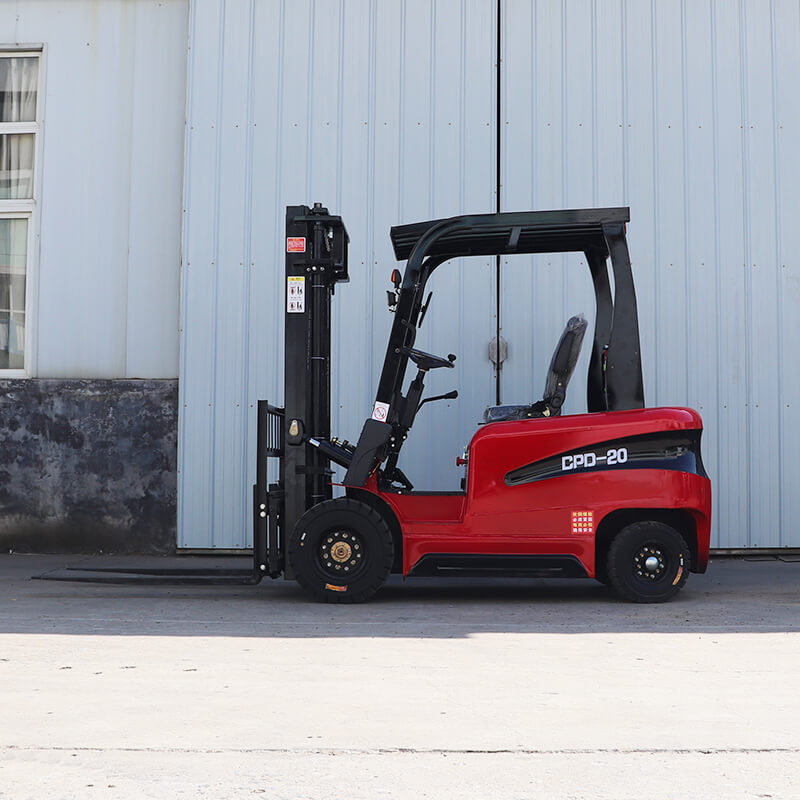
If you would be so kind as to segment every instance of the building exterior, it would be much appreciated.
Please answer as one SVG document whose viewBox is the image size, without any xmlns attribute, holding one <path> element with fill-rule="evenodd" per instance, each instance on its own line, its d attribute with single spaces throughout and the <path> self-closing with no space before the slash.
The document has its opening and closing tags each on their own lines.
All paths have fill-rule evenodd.
<svg viewBox="0 0 800 800">
<path fill-rule="evenodd" d="M 174 547 L 176 519 L 176 460 L 180 258 L 188 6 L 182 2 L 34 2 L 0 2 L 0 335 L 0 545 L 10 547 L 160 549 Z"/>
<path fill-rule="evenodd" d="M 350 281 L 335 296 L 333 431 L 354 440 L 371 406 L 389 324 L 384 295 L 394 263 L 387 233 L 391 225 L 459 213 L 611 205 L 631 206 L 628 234 L 637 286 L 648 405 L 693 405 L 705 417 L 704 457 L 715 487 L 714 547 L 800 547 L 796 528 L 799 370 L 789 355 L 800 331 L 800 230 L 790 215 L 800 204 L 800 115 L 793 88 L 800 69 L 800 4 L 795 0 L 326 0 L 29 0 L 0 2 L 0 545 L 161 549 L 239 549 L 249 546 L 256 400 L 282 401 L 283 216 L 286 205 L 320 201 L 344 217 L 350 234 Z M 454 488 L 460 475 L 453 465 L 487 403 L 528 399 L 540 392 L 551 350 L 568 316 L 594 312 L 588 272 L 576 255 L 557 259 L 470 260 L 439 271 L 420 347 L 460 355 L 455 376 L 431 375 L 431 393 L 460 387 L 459 400 L 429 406 L 404 453 L 404 468 L 421 487 Z M 568 395 L 567 412 L 583 408 L 585 352 Z M 498 375 L 487 352 L 499 329 L 510 350 Z"/>
</svg>

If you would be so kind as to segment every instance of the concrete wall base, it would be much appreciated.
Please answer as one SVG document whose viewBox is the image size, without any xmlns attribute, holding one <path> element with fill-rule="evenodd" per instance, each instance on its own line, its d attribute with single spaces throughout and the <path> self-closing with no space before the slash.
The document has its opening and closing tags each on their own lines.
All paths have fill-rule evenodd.
<svg viewBox="0 0 800 800">
<path fill-rule="evenodd" d="M 69 552 L 172 553 L 176 544 L 177 380 L 96 380 L 0 379 L 0 551 Z"/>
</svg>

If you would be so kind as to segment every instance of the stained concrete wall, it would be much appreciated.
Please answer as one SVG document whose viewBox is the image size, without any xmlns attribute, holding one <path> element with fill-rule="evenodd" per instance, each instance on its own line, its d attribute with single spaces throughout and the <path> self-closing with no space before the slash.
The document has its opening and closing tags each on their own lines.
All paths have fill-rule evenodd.
<svg viewBox="0 0 800 800">
<path fill-rule="evenodd" d="M 0 379 L 0 550 L 22 549 L 28 552 L 172 552 L 176 544 L 177 380 L 100 380 Z"/>
</svg>

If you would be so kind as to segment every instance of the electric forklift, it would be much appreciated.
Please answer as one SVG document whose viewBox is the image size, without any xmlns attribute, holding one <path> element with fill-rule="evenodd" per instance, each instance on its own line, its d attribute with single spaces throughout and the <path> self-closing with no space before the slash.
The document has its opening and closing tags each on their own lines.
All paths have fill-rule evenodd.
<svg viewBox="0 0 800 800">
<path fill-rule="evenodd" d="M 41 578 L 114 583 L 256 584 L 265 576 L 294 579 L 319 601 L 354 603 L 370 599 L 392 572 L 412 576 L 584 577 L 612 586 L 623 600 L 640 603 L 664 602 L 676 596 L 691 572 L 704 573 L 709 555 L 711 488 L 701 457 L 702 420 L 689 408 L 645 408 L 636 298 L 626 239 L 628 207 L 466 215 L 394 227 L 390 235 L 396 258 L 406 269 L 393 271 L 387 300 L 394 317 L 372 412 L 354 445 L 331 435 L 331 305 L 337 284 L 348 282 L 348 236 L 343 220 L 319 204 L 287 207 L 285 238 L 285 382 L 283 407 L 258 401 L 256 483 L 253 488 L 253 563 L 248 569 L 71 569 L 47 573 Z M 586 413 L 566 415 L 560 413 L 588 324 L 581 316 L 570 318 L 553 354 L 542 398 L 521 404 L 489 407 L 458 462 L 466 470 L 458 491 L 434 492 L 417 490 L 397 462 L 423 404 L 456 397 L 457 392 L 425 398 L 425 380 L 431 370 L 455 368 L 456 355 L 439 356 L 415 348 L 415 338 L 431 301 L 424 291 L 433 272 L 451 259 L 480 256 L 571 252 L 584 253 L 594 288 L 597 309 L 588 372 Z M 333 463 L 346 470 L 335 498 Z"/>
<path fill-rule="evenodd" d="M 337 284 L 348 281 L 347 232 L 341 219 L 317 204 L 286 209 L 285 401 L 281 408 L 259 403 L 259 470 L 255 493 L 255 542 L 263 542 L 262 572 L 294 578 L 317 599 L 330 602 L 361 602 L 374 595 L 393 571 L 411 576 L 486 576 L 589 577 L 611 585 L 624 600 L 643 603 L 668 601 L 683 587 L 690 572 L 704 573 L 708 562 L 712 489 L 701 459 L 702 420 L 696 411 L 686 408 L 645 408 L 635 290 L 626 239 L 629 208 L 611 208 L 466 215 L 391 228 L 391 238 L 397 260 L 405 263 L 405 271 L 394 270 L 387 300 L 394 317 L 371 417 L 365 421 L 355 446 L 330 435 L 330 304 Z M 424 291 L 433 272 L 451 259 L 476 256 L 583 252 L 591 275 L 596 301 L 595 325 L 588 371 L 587 414 L 561 415 L 568 382 L 577 361 L 587 324 L 581 316 L 570 318 L 553 355 L 542 398 L 518 405 L 489 407 L 459 462 L 466 470 L 460 491 L 444 492 L 418 491 L 397 463 L 422 405 L 458 394 L 424 397 L 424 383 L 430 370 L 455 368 L 456 355 L 439 356 L 415 348 L 416 333 L 429 307 Z M 277 459 L 279 480 L 268 486 L 265 479 L 268 460 Z M 336 498 L 331 463 L 346 469 Z"/>
</svg>

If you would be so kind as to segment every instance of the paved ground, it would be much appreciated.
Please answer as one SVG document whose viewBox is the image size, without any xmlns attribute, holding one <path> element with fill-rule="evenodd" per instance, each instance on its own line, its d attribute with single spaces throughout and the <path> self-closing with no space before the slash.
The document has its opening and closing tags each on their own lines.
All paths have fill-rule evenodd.
<svg viewBox="0 0 800 800">
<path fill-rule="evenodd" d="M 371 604 L 335 608 L 309 602 L 294 584 L 269 581 L 255 588 L 107 586 L 30 581 L 29 577 L 65 564 L 64 557 L 0 555 L 0 798 L 285 798 L 292 800 L 404 798 L 540 798 L 675 799 L 800 798 L 800 561 L 714 561 L 707 576 L 693 576 L 678 600 L 663 606 L 627 606 L 595 582 L 392 581 Z"/>
</svg>

